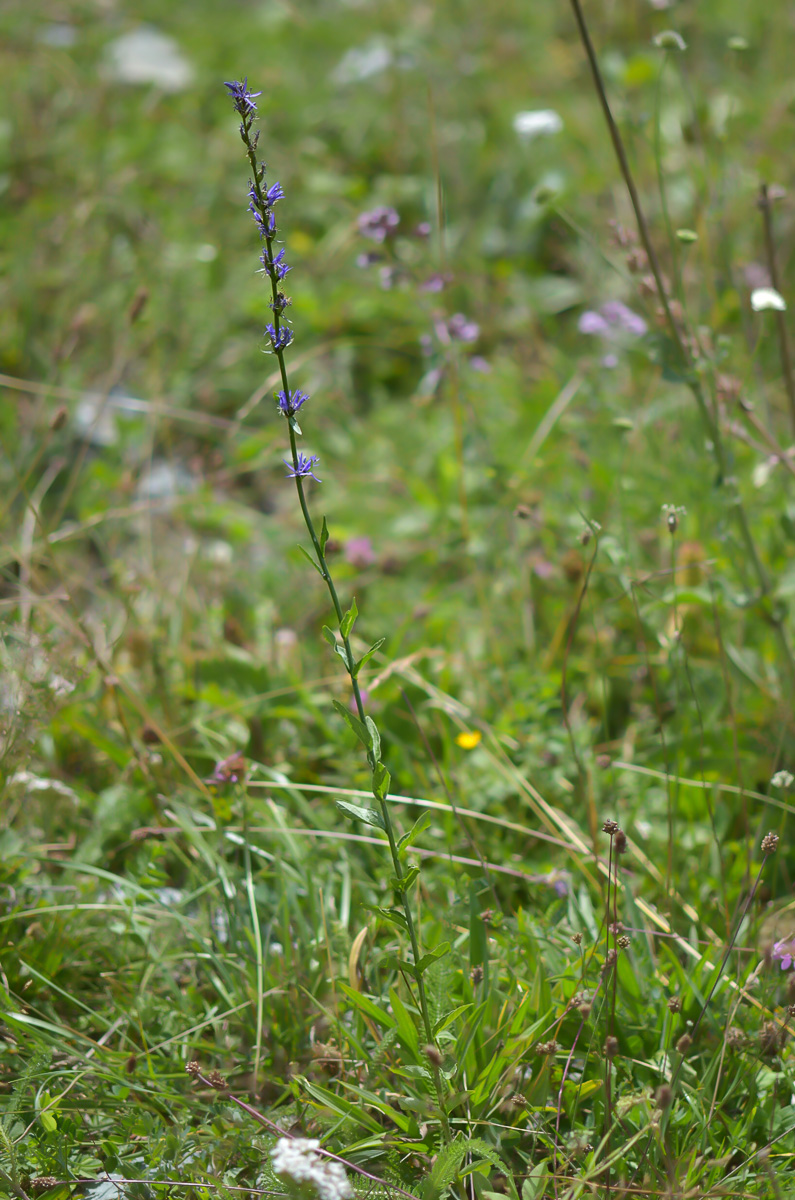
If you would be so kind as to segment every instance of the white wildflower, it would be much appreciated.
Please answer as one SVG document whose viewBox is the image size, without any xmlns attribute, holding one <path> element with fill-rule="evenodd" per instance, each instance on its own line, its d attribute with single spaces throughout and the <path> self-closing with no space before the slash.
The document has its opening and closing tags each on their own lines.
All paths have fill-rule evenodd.
<svg viewBox="0 0 795 1200">
<path fill-rule="evenodd" d="M 779 311 L 785 311 L 787 307 L 786 302 L 779 292 L 771 287 L 761 287 L 753 290 L 750 297 L 752 309 L 757 312 L 771 309 Z"/>
<path fill-rule="evenodd" d="M 563 120 L 558 113 L 550 109 L 518 112 L 514 117 L 513 122 L 514 131 L 523 139 L 528 141 L 543 135 L 552 135 L 560 132 L 564 126 Z"/>
<path fill-rule="evenodd" d="M 345 1200 L 353 1194 L 342 1163 L 324 1158 L 319 1154 L 320 1144 L 319 1139 L 291 1138 L 280 1138 L 271 1152 L 274 1173 L 300 1184 L 310 1184 L 319 1200 Z"/>
<path fill-rule="evenodd" d="M 795 778 L 788 770 L 780 770 L 774 774 L 771 780 L 771 786 L 787 789 L 791 788 L 795 782 Z"/>
</svg>

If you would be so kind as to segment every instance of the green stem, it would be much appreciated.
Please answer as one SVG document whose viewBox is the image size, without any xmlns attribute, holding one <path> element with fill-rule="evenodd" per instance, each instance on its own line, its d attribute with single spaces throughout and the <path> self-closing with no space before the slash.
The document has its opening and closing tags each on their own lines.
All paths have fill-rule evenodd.
<svg viewBox="0 0 795 1200">
<path fill-rule="evenodd" d="M 303 478 L 296 473 L 294 477 L 303 519 L 312 543 L 320 572 L 328 590 L 338 623 L 343 621 L 343 609 L 306 501 Z M 386 800 L 378 798 L 396 879 L 402 884 L 404 874 L 390 812 Z M 244 126 L 243 138 L 252 174 L 253 183 L 261 213 L 267 213 L 269 208 L 262 188 L 254 145 L 249 136 L 248 129 Z M 345 660 L 359 720 L 365 723 L 365 712 L 358 681 L 353 669 L 354 659 L 349 637 L 340 632 L 346 656 Z M 399 887 L 401 903 L 415 965 L 420 961 L 420 948 L 412 913 L 406 891 Z M 427 1044 L 436 1046 L 423 978 L 418 971 L 416 979 L 422 1021 Z M 440 1111 L 442 1127 L 446 1141 L 451 1141 L 451 1131 L 444 1105 L 441 1074 L 437 1065 L 431 1064 Z M 272 291 L 273 326 L 277 335 L 281 327 L 281 315 L 285 306 L 277 286 L 275 272 L 268 272 Z M 274 347 L 284 392 L 289 396 L 289 380 L 283 350 Z M 295 431 L 292 422 L 288 423 L 291 455 L 294 471 L 298 470 L 298 451 Z M 265 233 L 265 240 L 268 258 L 272 261 L 274 236 Z M 367 754 L 371 767 L 377 767 L 372 754 Z"/>
</svg>

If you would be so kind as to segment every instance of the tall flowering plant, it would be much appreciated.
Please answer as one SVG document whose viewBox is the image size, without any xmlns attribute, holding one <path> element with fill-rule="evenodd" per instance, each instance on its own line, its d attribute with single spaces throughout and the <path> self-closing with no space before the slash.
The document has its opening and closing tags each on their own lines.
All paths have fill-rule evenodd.
<svg viewBox="0 0 795 1200">
<path fill-rule="evenodd" d="M 290 268 L 285 261 L 285 248 L 276 250 L 278 232 L 274 209 L 285 194 L 279 182 L 267 185 L 265 164 L 257 158 L 259 131 L 254 129 L 257 113 L 256 99 L 261 93 L 250 91 L 246 80 L 225 83 L 241 121 L 240 132 L 251 171 L 248 193 L 250 211 L 264 247 L 259 259 L 270 282 L 272 321 L 265 325 L 266 350 L 276 357 L 282 386 L 275 396 L 277 411 L 286 420 L 291 454 L 284 461 L 288 477 L 294 481 L 301 510 L 314 552 L 302 551 L 326 583 L 336 619 L 337 631 L 324 625 L 322 635 L 342 660 L 351 682 L 355 713 L 335 699 L 334 706 L 363 745 L 372 774 L 372 790 L 379 807 L 375 810 L 338 801 L 338 808 L 347 815 L 381 829 L 387 836 L 394 873 L 390 881 L 398 902 L 393 908 L 381 910 L 383 916 L 408 934 L 413 961 L 397 960 L 398 967 L 415 979 L 426 1042 L 426 1055 L 436 1088 L 443 1132 L 449 1140 L 449 1125 L 444 1109 L 440 1067 L 441 1057 L 435 1043 L 423 975 L 429 964 L 450 949 L 447 943 L 421 956 L 409 895 L 420 870 L 405 863 L 409 846 L 427 822 L 421 817 L 409 834 L 397 839 L 388 804 L 390 775 L 382 760 L 380 734 L 374 721 L 365 712 L 358 674 L 386 639 L 379 639 L 357 660 L 349 639 L 358 614 L 355 599 L 344 612 L 325 555 L 329 534 L 325 516 L 318 533 L 307 503 L 307 479 L 321 480 L 315 472 L 319 457 L 299 452 L 297 439 L 303 435 L 297 416 L 310 397 L 298 389 L 290 389 L 285 353 L 293 341 L 293 331 L 285 315 L 290 302 L 281 287 Z"/>
</svg>

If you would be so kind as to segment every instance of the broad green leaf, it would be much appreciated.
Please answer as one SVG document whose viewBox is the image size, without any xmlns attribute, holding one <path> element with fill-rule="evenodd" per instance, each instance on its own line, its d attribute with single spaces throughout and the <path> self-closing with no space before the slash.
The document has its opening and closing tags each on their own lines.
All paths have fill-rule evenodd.
<svg viewBox="0 0 795 1200">
<path fill-rule="evenodd" d="M 423 974 L 431 964 L 441 958 L 449 952 L 451 947 L 449 942 L 443 942 L 435 949 L 424 954 L 417 963 L 416 970 L 418 974 Z"/>
<path fill-rule="evenodd" d="M 367 824 L 384 830 L 385 826 L 382 815 L 375 810 L 352 804 L 346 801 L 341 801 L 337 800 L 336 805 L 337 809 L 347 816 L 361 821 Z"/>
</svg>

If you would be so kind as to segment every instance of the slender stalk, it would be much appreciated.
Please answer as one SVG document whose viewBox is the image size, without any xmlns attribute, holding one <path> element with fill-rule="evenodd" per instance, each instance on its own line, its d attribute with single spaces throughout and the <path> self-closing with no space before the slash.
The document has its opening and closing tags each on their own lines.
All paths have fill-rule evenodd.
<svg viewBox="0 0 795 1200">
<path fill-rule="evenodd" d="M 785 316 L 783 312 L 777 310 L 775 314 L 781 363 L 788 400 L 793 433 L 795 436 L 795 382 Z M 779 278 L 776 260 L 772 221 L 772 211 L 771 200 L 767 183 L 761 183 L 758 204 L 762 213 L 768 271 L 773 288 L 780 292 Z"/>
<path fill-rule="evenodd" d="M 289 381 L 281 334 L 283 327 L 283 313 L 289 302 L 278 288 L 279 278 L 273 266 L 276 228 L 271 216 L 273 202 L 263 189 L 264 171 L 256 156 L 257 135 L 251 135 L 255 106 L 244 103 L 242 108 L 235 105 L 243 118 L 240 129 L 251 171 L 252 180 L 250 194 L 258 225 L 266 247 L 266 259 L 271 265 L 266 271 L 271 283 L 272 300 L 270 306 L 274 316 L 271 340 L 285 396 L 290 397 Z M 288 426 L 293 475 L 303 519 L 313 547 L 318 570 L 326 585 L 337 620 L 345 654 L 344 662 L 349 675 L 358 719 L 362 724 L 366 724 L 366 715 L 355 667 L 355 660 L 348 633 L 343 632 L 344 612 L 325 556 L 323 540 L 318 534 L 309 509 L 301 469 L 294 421 L 288 420 Z M 415 964 L 420 962 L 420 946 L 407 891 L 402 885 L 405 876 L 390 811 L 385 798 L 376 792 L 384 827 L 386 833 L 402 911 Z M 415 975 L 421 1017 L 426 1041 L 431 1046 L 436 1046 L 424 982 L 421 973 Z M 434 1079 L 444 1136 L 447 1141 L 452 1137 L 444 1104 L 444 1092 L 440 1068 L 431 1061 L 430 1068 Z M 373 751 L 369 749 L 367 757 L 373 772 L 379 765 Z"/>
<path fill-rule="evenodd" d="M 790 697 L 795 697 L 795 657 L 782 619 L 768 601 L 771 586 L 754 541 L 736 482 L 730 475 L 717 413 L 712 411 L 690 352 L 672 312 L 657 254 L 652 243 L 648 226 L 621 135 L 614 119 L 580 0 L 571 0 L 572 9 L 622 177 L 629 195 L 642 244 L 646 253 L 666 322 L 683 377 L 695 399 L 707 433 L 717 468 L 719 484 L 729 489 L 729 503 L 738 526 L 741 539 L 755 573 L 761 600 L 765 601 L 765 614 L 776 635 L 788 678 Z"/>
</svg>

